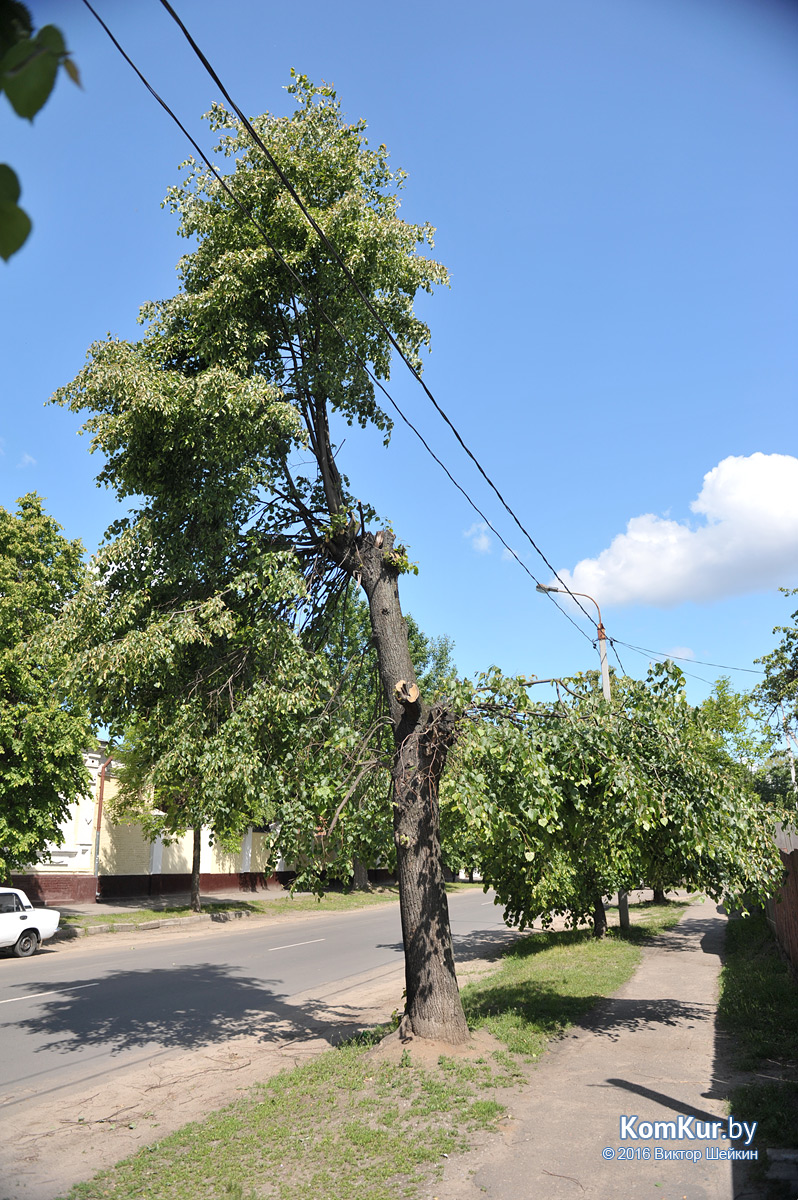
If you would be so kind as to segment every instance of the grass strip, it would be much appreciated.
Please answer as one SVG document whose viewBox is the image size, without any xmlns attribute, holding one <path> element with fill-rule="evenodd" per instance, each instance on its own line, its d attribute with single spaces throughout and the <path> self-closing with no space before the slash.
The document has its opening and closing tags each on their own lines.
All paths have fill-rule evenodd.
<svg viewBox="0 0 798 1200">
<path fill-rule="evenodd" d="M 738 1070 L 755 1073 L 758 1077 L 734 1089 L 729 1097 L 731 1110 L 736 1118 L 759 1123 L 754 1143 L 760 1152 L 759 1164 L 767 1162 L 764 1152 L 766 1148 L 798 1149 L 798 987 L 781 955 L 764 915 L 758 914 L 728 921 L 725 961 L 721 974 L 718 1018 L 720 1027 L 732 1036 L 733 1064 Z"/>
<path fill-rule="evenodd" d="M 530 934 L 511 947 L 494 975 L 463 990 L 471 1027 L 486 1026 L 509 1047 L 477 1060 L 441 1057 L 436 1068 L 420 1067 L 406 1054 L 398 1064 L 375 1059 L 367 1053 L 386 1030 L 366 1031 L 353 1041 L 263 1083 L 244 1099 L 155 1143 L 69 1192 L 69 1200 L 198 1200 L 365 1200 L 392 1200 L 417 1197 L 441 1175 L 443 1156 L 466 1150 L 476 1130 L 493 1130 L 509 1096 L 526 1078 L 517 1054 L 530 1060 L 601 997 L 613 991 L 631 975 L 640 958 L 640 942 L 677 921 L 683 906 L 671 905 L 663 914 L 649 908 L 640 924 L 625 935 L 615 931 L 601 943 L 582 932 Z"/>
<path fill-rule="evenodd" d="M 551 1038 L 562 1036 L 572 1024 L 631 977 L 641 958 L 640 945 L 658 933 L 677 924 L 686 906 L 680 903 L 661 906 L 642 904 L 629 907 L 635 923 L 626 933 L 612 927 L 605 938 L 597 941 L 588 930 L 536 933 L 521 938 L 504 953 L 501 967 L 486 979 L 467 985 L 463 990 L 463 1001 L 470 1028 L 484 1028 L 506 1044 L 510 1051 L 532 1061 L 540 1056 Z"/>
</svg>

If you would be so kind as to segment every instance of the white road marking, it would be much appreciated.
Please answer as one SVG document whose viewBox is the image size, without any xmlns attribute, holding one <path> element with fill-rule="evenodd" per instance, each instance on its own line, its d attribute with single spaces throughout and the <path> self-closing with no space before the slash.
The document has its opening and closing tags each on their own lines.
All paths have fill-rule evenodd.
<svg viewBox="0 0 798 1200">
<path fill-rule="evenodd" d="M 325 938 L 320 938 L 318 939 L 313 939 L 306 941 L 281 946 L 269 948 L 269 952 L 291 948 L 325 941 Z"/>
<path fill-rule="evenodd" d="M 64 992 L 80 989 L 93 986 L 98 986 L 97 982 L 80 985 L 76 985 L 62 988 L 42 993 L 35 993 L 3 1000 L 0 1003 L 3 1004 L 25 1000 L 36 999 L 43 997 L 60 994 Z"/>
</svg>

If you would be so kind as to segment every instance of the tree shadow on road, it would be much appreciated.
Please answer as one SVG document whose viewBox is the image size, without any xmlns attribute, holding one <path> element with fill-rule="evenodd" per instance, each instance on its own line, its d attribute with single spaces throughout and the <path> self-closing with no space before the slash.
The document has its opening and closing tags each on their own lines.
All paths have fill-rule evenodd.
<svg viewBox="0 0 798 1200">
<path fill-rule="evenodd" d="M 14 1028 L 37 1038 L 37 1050 L 69 1054 L 90 1047 L 109 1047 L 112 1054 L 145 1047 L 191 1050 L 243 1036 L 256 1036 L 262 1043 L 321 1037 L 333 1043 L 361 1028 L 356 1007 L 303 999 L 301 1005 L 290 1004 L 285 995 L 273 989 L 274 981 L 249 978 L 219 964 L 201 964 L 196 966 L 117 971 L 102 979 L 74 979 L 66 990 L 63 983 L 38 980 L 38 990 L 47 996 L 35 1014 L 14 1022 Z M 28 983 L 25 994 L 32 994 Z"/>
</svg>

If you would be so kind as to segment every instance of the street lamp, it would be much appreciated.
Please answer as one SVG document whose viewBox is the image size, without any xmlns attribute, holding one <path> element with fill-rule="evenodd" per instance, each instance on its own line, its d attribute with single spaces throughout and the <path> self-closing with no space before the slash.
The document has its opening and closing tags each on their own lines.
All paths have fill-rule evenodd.
<svg viewBox="0 0 798 1200">
<path fill-rule="evenodd" d="M 596 606 L 598 615 L 597 633 L 601 667 L 602 687 L 604 697 L 608 702 L 611 698 L 609 673 L 606 646 L 606 633 L 602 621 L 600 608 L 598 602 L 591 596 L 585 593 L 574 592 L 567 589 L 541 584 L 537 584 L 536 591 L 544 593 L 562 593 L 574 596 L 581 596 L 588 599 Z"/>
<path fill-rule="evenodd" d="M 610 682 L 606 646 L 606 634 L 602 621 L 600 608 L 598 602 L 589 594 L 570 591 L 569 589 L 540 584 L 535 589 L 542 593 L 562 593 L 574 596 L 580 596 L 589 600 L 596 606 L 598 616 L 597 633 L 601 667 L 602 687 L 604 697 L 607 702 L 611 700 Z M 618 890 L 619 921 L 621 929 L 628 929 L 630 924 L 628 905 L 628 897 L 626 891 Z"/>
</svg>

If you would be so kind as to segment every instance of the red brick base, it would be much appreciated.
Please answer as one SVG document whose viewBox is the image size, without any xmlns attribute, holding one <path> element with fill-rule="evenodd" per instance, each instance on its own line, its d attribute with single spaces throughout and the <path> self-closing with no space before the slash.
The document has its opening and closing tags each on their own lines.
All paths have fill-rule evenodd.
<svg viewBox="0 0 798 1200">
<path fill-rule="evenodd" d="M 96 876 L 80 874 L 41 874 L 11 875 L 11 886 L 19 888 L 24 891 L 32 902 L 57 907 L 58 903 L 84 903 L 96 901 L 98 880 Z"/>
<path fill-rule="evenodd" d="M 153 875 L 100 875 L 98 882 L 99 899 L 105 900 L 132 897 L 153 897 L 191 892 L 191 875 L 187 873 L 166 873 Z M 271 887 L 280 887 L 280 882 L 276 876 L 265 877 L 262 873 L 249 872 L 245 873 L 200 873 L 200 889 L 204 893 L 241 890 L 255 892 Z"/>
</svg>

